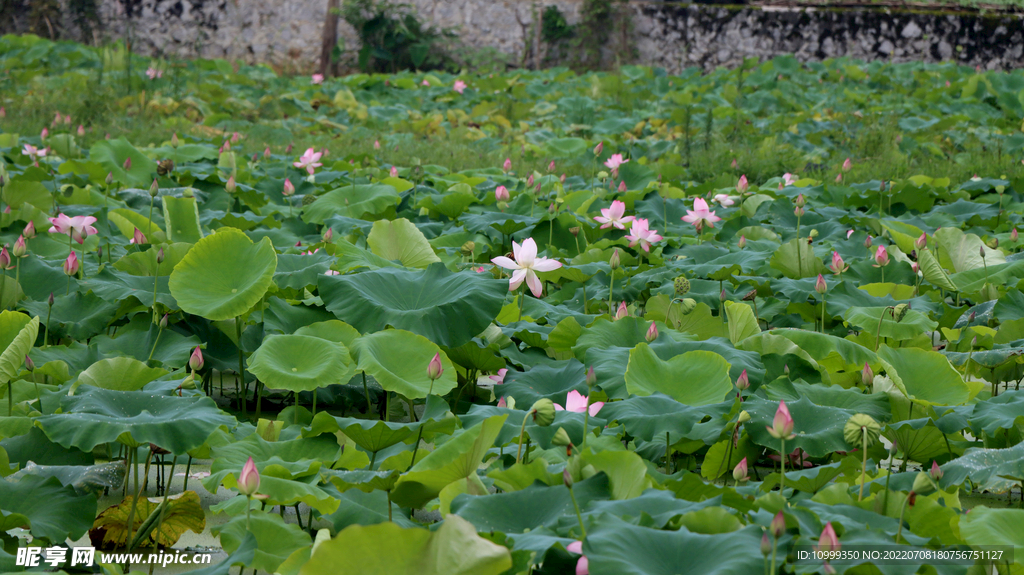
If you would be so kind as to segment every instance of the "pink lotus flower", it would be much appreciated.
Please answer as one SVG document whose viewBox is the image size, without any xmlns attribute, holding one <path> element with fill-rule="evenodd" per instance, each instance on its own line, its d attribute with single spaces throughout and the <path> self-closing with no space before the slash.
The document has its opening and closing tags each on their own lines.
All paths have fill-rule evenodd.
<svg viewBox="0 0 1024 575">
<path fill-rule="evenodd" d="M 548 172 L 554 172 L 556 168 L 555 160 L 551 160 L 548 166 Z"/>
<path fill-rule="evenodd" d="M 389 173 L 390 177 L 395 177 L 395 178 L 399 177 L 399 175 L 398 170 L 396 166 L 392 166 Z"/>
<path fill-rule="evenodd" d="M 283 189 L 282 194 L 285 196 L 290 196 L 294 194 L 296 190 L 294 186 L 290 181 L 290 179 L 286 178 L 283 185 Z"/>
<path fill-rule="evenodd" d="M 765 426 L 769 433 L 773 437 L 777 439 L 791 439 L 795 436 L 792 433 L 794 426 L 794 422 L 784 401 L 780 401 L 777 411 L 774 417 L 772 426 Z"/>
<path fill-rule="evenodd" d="M 509 172 L 510 171 L 512 166 L 510 158 L 506 158 L 503 164 L 502 168 L 505 173 Z"/>
<path fill-rule="evenodd" d="M 582 556 L 582 541 L 574 541 L 565 547 L 568 552 L 581 555 L 577 562 L 575 573 L 577 575 L 589 575 L 589 569 L 588 560 L 586 556 Z"/>
<path fill-rule="evenodd" d="M 1016 228 L 1013 228 L 1011 232 L 1010 237 L 1011 241 L 1015 242 L 1018 241 L 1019 236 L 1018 232 Z"/>
<path fill-rule="evenodd" d="M 4 247 L 0 247 L 0 269 L 6 270 L 11 268 L 11 257 L 7 250 L 6 246 L 2 246 Z"/>
<path fill-rule="evenodd" d="M 40 133 L 40 138 L 45 140 L 48 137 L 49 133 L 48 129 L 45 126 Z"/>
<path fill-rule="evenodd" d="M 867 362 L 865 362 L 864 367 L 861 372 L 862 380 L 863 385 L 868 386 L 872 384 L 873 382 L 874 375 L 872 370 Z"/>
<path fill-rule="evenodd" d="M 713 199 L 713 201 L 717 202 L 723 207 L 729 207 L 735 204 L 735 202 L 732 197 L 727 194 L 716 194 Z"/>
<path fill-rule="evenodd" d="M 27 247 L 24 236 L 19 236 L 18 240 L 16 240 L 12 249 L 12 254 L 16 257 L 24 257 L 27 253 Z"/>
<path fill-rule="evenodd" d="M 737 158 L 733 158 L 730 165 L 731 169 L 736 169 L 738 166 L 738 162 Z"/>
<path fill-rule="evenodd" d="M 25 144 L 22 151 L 23 155 L 27 156 L 34 161 L 38 158 L 46 157 L 46 149 L 40 149 L 33 146 L 29 144 Z"/>
<path fill-rule="evenodd" d="M 787 172 L 783 176 L 783 181 L 786 186 L 793 185 L 798 179 L 796 175 Z"/>
<path fill-rule="evenodd" d="M 495 190 L 494 194 L 497 201 L 501 202 L 502 201 L 506 202 L 510 200 L 510 196 L 509 192 L 505 186 L 498 186 Z"/>
<path fill-rule="evenodd" d="M 659 333 L 655 322 L 652 321 L 650 326 L 645 335 L 645 340 L 649 343 L 655 341 L 658 337 Z"/>
<path fill-rule="evenodd" d="M 786 532 L 786 524 L 783 512 L 780 510 L 773 518 L 769 527 L 769 532 L 771 532 L 774 538 L 778 539 Z"/>
<path fill-rule="evenodd" d="M 435 380 L 440 378 L 444 371 L 439 352 L 429 361 L 427 370 L 428 379 Z"/>
<path fill-rule="evenodd" d="M 649 223 L 647 219 L 635 219 L 632 223 L 629 234 L 624 237 L 630 241 L 629 246 L 633 247 L 638 243 L 645 252 L 649 252 L 651 245 L 663 239 L 662 236 L 658 235 L 656 230 L 648 229 Z"/>
<path fill-rule="evenodd" d="M 467 87 L 467 84 L 461 80 L 457 80 L 454 82 L 453 89 L 454 91 L 460 94 L 462 94 Z"/>
<path fill-rule="evenodd" d="M 331 242 L 333 238 L 333 228 L 329 228 L 322 234 L 322 239 L 324 243 L 331 243 Z"/>
<path fill-rule="evenodd" d="M 737 183 L 736 188 L 739 193 L 745 193 L 749 188 L 749 183 L 745 175 L 741 175 Z"/>
<path fill-rule="evenodd" d="M 846 236 L 847 240 L 849 240 L 851 236 L 855 233 L 855 230 L 852 229 L 847 231 Z"/>
<path fill-rule="evenodd" d="M 694 210 L 687 210 L 687 215 L 680 218 L 685 222 L 690 223 L 700 228 L 706 225 L 710 227 L 714 227 L 714 222 L 721 221 L 721 218 L 716 216 L 714 211 L 710 211 L 707 202 L 702 198 L 694 198 Z"/>
<path fill-rule="evenodd" d="M 872 247 L 873 241 L 873 237 L 869 234 L 868 234 L 865 239 L 863 243 L 865 247 L 869 249 Z"/>
<path fill-rule="evenodd" d="M 22 234 L 25 238 L 30 239 L 34 238 L 36 234 L 36 230 L 34 224 L 34 222 L 30 220 L 23 230 Z"/>
<path fill-rule="evenodd" d="M 129 240 L 129 244 L 139 245 L 146 244 L 147 240 L 144 234 L 136 227 L 134 231 L 133 236 L 131 240 Z"/>
<path fill-rule="evenodd" d="M 919 250 L 924 249 L 927 245 L 927 237 L 926 233 L 922 233 L 915 241 L 915 248 Z M 1011 239 L 1013 239 L 1012 234 L 1011 235 Z"/>
<path fill-rule="evenodd" d="M 260 475 L 255 465 L 253 458 L 249 457 L 247 461 L 244 465 L 237 481 L 237 489 L 242 494 L 251 497 L 257 493 L 260 483 Z"/>
<path fill-rule="evenodd" d="M 540 297 L 543 286 L 536 273 L 551 271 L 563 267 L 561 263 L 553 259 L 542 257 L 537 257 L 537 247 L 535 241 L 531 238 L 527 238 L 521 246 L 513 240 L 513 248 L 514 260 L 504 256 L 500 256 L 492 259 L 492 263 L 509 270 L 514 270 L 511 278 L 509 287 L 510 291 L 514 291 L 525 281 L 527 285 L 535 297 Z"/>
<path fill-rule="evenodd" d="M 616 170 L 622 165 L 629 162 L 628 158 L 624 160 L 622 154 L 613 154 L 609 159 L 604 162 L 605 166 L 612 170 Z"/>
<path fill-rule="evenodd" d="M 78 127 L 77 132 L 78 136 L 82 137 L 84 136 L 86 132 L 84 127 L 85 126 L 80 124 Z"/>
<path fill-rule="evenodd" d="M 498 370 L 496 374 L 488 377 L 496 384 L 504 384 L 504 379 L 508 371 L 509 370 L 505 368 L 503 368 Z"/>
<path fill-rule="evenodd" d="M 817 279 L 815 285 L 815 291 L 820 294 L 824 294 L 827 290 L 827 285 L 824 278 L 822 274 L 818 274 Z"/>
<path fill-rule="evenodd" d="M 507 408 L 508 406 L 505 397 L 501 397 L 498 401 L 496 405 L 496 407 L 503 408 Z"/>
<path fill-rule="evenodd" d="M 629 316 L 627 307 L 625 301 L 621 301 L 616 311 L 614 318 L 616 320 L 622 319 Z"/>
<path fill-rule="evenodd" d="M 429 87 L 430 85 L 429 81 L 425 79 L 421 82 L 422 87 L 423 86 Z"/>
<path fill-rule="evenodd" d="M 322 166 L 320 162 L 322 155 L 322 153 L 315 152 L 313 147 L 307 149 L 305 153 L 300 157 L 299 161 L 293 163 L 293 166 L 297 168 L 304 169 L 311 175 L 315 173 L 315 168 Z"/>
<path fill-rule="evenodd" d="M 197 371 L 202 369 L 204 365 L 204 360 L 203 355 L 199 346 L 196 346 L 190 357 L 188 362 L 189 366 L 193 371 Z"/>
<path fill-rule="evenodd" d="M 737 243 L 737 246 L 741 249 L 745 248 L 747 242 L 745 236 L 746 235 L 741 235 L 740 238 Z"/>
<path fill-rule="evenodd" d="M 929 474 L 933 480 L 938 481 L 943 477 L 944 473 L 942 469 L 938 466 L 937 462 L 933 460 L 932 466 L 929 471 Z"/>
<path fill-rule="evenodd" d="M 162 77 L 163 71 L 150 66 L 146 71 L 146 75 L 150 80 L 154 80 Z"/>
<path fill-rule="evenodd" d="M 566 405 L 564 408 L 560 405 L 556 403 L 554 406 L 556 411 L 564 411 L 581 413 L 588 412 L 590 416 L 594 416 L 600 411 L 605 402 L 596 402 L 589 404 L 588 396 L 584 396 L 574 389 L 567 394 Z"/>
<path fill-rule="evenodd" d="M 48 230 L 49 233 L 67 234 L 80 244 L 84 244 L 84 239 L 90 235 L 96 234 L 97 230 L 91 225 L 97 221 L 95 217 L 89 216 L 81 216 L 69 217 L 64 214 L 58 214 L 55 218 L 48 218 L 52 225 Z"/>
<path fill-rule="evenodd" d="M 848 156 L 843 163 L 842 166 L 842 171 L 845 172 L 849 172 L 852 168 L 852 164 L 851 160 Z"/>
<path fill-rule="evenodd" d="M 324 79 L 324 75 L 317 73 L 318 74 L 313 74 L 311 78 L 311 84 L 314 85 L 319 85 L 323 83 Z"/>
<path fill-rule="evenodd" d="M 819 538 L 817 549 L 822 552 L 826 553 L 840 550 L 841 545 L 835 532 L 835 531 L 830 522 L 827 522 Z"/>
<path fill-rule="evenodd" d="M 887 265 L 890 261 L 889 255 L 884 245 L 880 245 L 877 249 L 874 258 L 876 264 L 873 265 L 873 267 L 883 267 Z"/>
<path fill-rule="evenodd" d="M 379 150 L 381 149 L 381 145 L 379 141 L 380 140 L 375 140 L 373 145 L 373 149 L 375 150 Z"/>
<path fill-rule="evenodd" d="M 65 274 L 69 276 L 77 274 L 80 266 L 77 253 L 72 249 L 62 267 Z M 2 253 L 6 254 L 6 248 L 4 248 Z"/>
<path fill-rule="evenodd" d="M 737 379 L 735 386 L 739 389 L 742 390 L 748 389 L 750 385 L 749 382 L 749 376 L 745 368 Z"/>
<path fill-rule="evenodd" d="M 596 156 L 600 156 L 603 151 L 603 142 L 598 142 L 598 143 L 594 148 L 592 153 Z M 621 159 L 621 154 L 620 156 L 620 161 Z"/>
<path fill-rule="evenodd" d="M 833 272 L 834 274 L 838 275 L 846 271 L 849 267 L 849 265 L 846 265 L 842 257 L 834 250 L 832 256 L 832 261 L 829 267 Z"/>
<path fill-rule="evenodd" d="M 628 189 L 626 184 L 624 180 L 620 182 L 618 188 L 618 193 L 623 193 L 627 191 Z"/>
<path fill-rule="evenodd" d="M 624 202 L 615 199 L 609 208 L 600 209 L 602 216 L 598 216 L 594 218 L 597 222 L 602 223 L 601 229 L 613 227 L 622 230 L 626 229 L 624 224 L 634 221 L 635 216 L 624 216 L 626 206 Z"/>
<path fill-rule="evenodd" d="M 748 466 L 747 459 L 745 456 L 736 466 L 733 471 L 733 478 L 738 482 L 743 482 L 749 480 L 748 473 Z"/>
</svg>

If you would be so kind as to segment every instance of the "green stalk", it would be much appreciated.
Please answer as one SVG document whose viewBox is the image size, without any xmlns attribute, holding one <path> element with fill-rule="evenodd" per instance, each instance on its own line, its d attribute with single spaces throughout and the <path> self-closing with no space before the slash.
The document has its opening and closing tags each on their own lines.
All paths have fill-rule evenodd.
<svg viewBox="0 0 1024 575">
<path fill-rule="evenodd" d="M 524 417 L 521 427 L 520 433 L 518 439 L 518 445 L 519 445 L 516 458 L 516 463 L 519 463 L 521 461 L 522 453 L 523 439 L 525 430 L 525 426 L 527 422 L 527 418 L 530 414 L 528 412 Z"/>
<path fill-rule="evenodd" d="M 367 412 L 369 413 L 371 409 L 371 403 L 370 398 L 368 392 L 368 387 L 366 381 L 365 369 L 362 373 L 362 381 L 364 389 L 364 393 L 366 398 L 367 404 Z"/>
<path fill-rule="evenodd" d="M 50 304 L 48 298 L 48 310 L 46 323 L 44 326 L 44 342 L 43 349 L 48 349 L 48 325 L 50 320 L 52 309 L 52 304 Z"/>
<path fill-rule="evenodd" d="M 160 338 L 164 329 L 161 324 L 158 330 L 158 334 L 151 349 L 151 351 L 147 359 L 147 363 L 151 360 L 154 354 Z M 194 380 L 194 373 L 193 378 Z"/>
<path fill-rule="evenodd" d="M 571 486 L 568 486 L 569 491 L 581 529 L 582 535 L 581 539 L 585 539 L 587 535 L 585 527 L 579 507 L 574 494 L 573 490 Z"/>
<path fill-rule="evenodd" d="M 610 285 L 609 290 L 608 309 L 608 313 L 614 317 L 613 298 L 614 272 L 613 269 L 610 274 Z"/>
<path fill-rule="evenodd" d="M 862 470 L 862 475 L 858 501 L 862 501 L 863 497 L 864 486 L 866 482 L 866 473 L 867 451 L 867 427 L 862 428 L 862 445 L 861 447 L 863 451 Z"/>
<path fill-rule="evenodd" d="M 770 571 L 771 575 L 775 575 L 776 571 L 776 557 L 778 541 L 778 538 L 773 538 L 772 558 L 771 563 L 771 567 Z"/>
<path fill-rule="evenodd" d="M 520 300 L 519 303 L 519 312 L 518 321 L 522 321 L 523 308 L 524 306 L 526 295 L 526 288 L 524 284 L 522 292 L 519 296 Z"/>
<path fill-rule="evenodd" d="M 780 439 L 781 443 L 780 454 L 781 473 L 780 478 L 780 493 L 785 497 L 784 493 L 785 471 L 785 464 L 787 455 L 785 448 L 785 438 Z M 774 564 L 774 557 L 773 559 L 773 566 Z M 774 573 L 774 567 L 773 570 Z"/>
<path fill-rule="evenodd" d="M 241 410 L 245 416 L 247 409 L 246 405 L 247 401 L 247 393 L 244 378 L 243 352 L 241 346 L 241 340 L 242 332 L 240 315 L 235 320 L 235 325 L 238 353 L 239 370 L 238 371 L 238 383 L 242 390 L 242 396 L 239 401 L 241 405 Z"/>
<path fill-rule="evenodd" d="M 130 509 L 128 529 L 128 537 L 125 542 L 130 546 L 133 539 L 134 531 L 134 522 L 138 499 L 141 495 L 141 489 L 138 483 L 138 477 L 137 460 L 136 463 L 135 486 L 136 487 L 136 492 Z M 153 453 L 152 447 L 150 449 L 145 464 L 148 469 Z M 130 548 L 126 550 L 130 552 Z"/>
<path fill-rule="evenodd" d="M 822 304 L 821 327 L 821 333 L 824 333 L 825 329 L 825 325 L 826 303 L 826 294 L 822 294 Z"/>
<path fill-rule="evenodd" d="M 249 531 L 250 524 L 251 518 L 251 495 L 247 495 L 247 511 L 246 515 L 247 521 L 246 530 Z"/>
<path fill-rule="evenodd" d="M 912 490 L 908 495 L 903 504 L 899 518 L 899 525 L 897 534 L 896 539 L 897 544 L 901 537 L 903 522 L 904 515 L 909 503 L 910 498 L 913 494 Z"/>
</svg>

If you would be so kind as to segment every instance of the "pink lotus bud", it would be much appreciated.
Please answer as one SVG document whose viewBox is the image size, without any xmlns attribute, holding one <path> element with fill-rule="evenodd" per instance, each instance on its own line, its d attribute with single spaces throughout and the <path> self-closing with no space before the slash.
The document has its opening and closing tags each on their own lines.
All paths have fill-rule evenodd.
<svg viewBox="0 0 1024 575">
<path fill-rule="evenodd" d="M 235 192 L 237 188 L 234 176 L 232 174 L 228 179 L 225 185 L 225 190 L 230 194 Z"/>
<path fill-rule="evenodd" d="M 158 265 L 163 263 L 165 259 L 164 249 L 160 248 L 157 253 L 156 261 Z"/>
<path fill-rule="evenodd" d="M 619 252 L 618 248 L 615 248 L 610 258 L 609 262 L 612 270 L 617 269 L 620 265 L 620 259 Z"/>
<path fill-rule="evenodd" d="M 730 166 L 732 169 L 736 169 L 738 166 L 738 160 L 735 158 L 733 158 L 731 162 Z"/>
<path fill-rule="evenodd" d="M 618 192 L 623 193 L 627 191 L 627 187 L 624 181 L 620 181 L 618 188 Z"/>
<path fill-rule="evenodd" d="M 379 140 L 375 140 L 373 145 L 373 149 L 376 150 L 380 150 L 381 148 L 381 146 Z"/>
<path fill-rule="evenodd" d="M 84 127 L 85 126 L 80 124 L 77 129 L 77 133 L 80 137 L 84 136 L 86 132 Z"/>
<path fill-rule="evenodd" d="M 512 166 L 510 158 L 506 158 L 503 164 L 502 168 L 505 173 L 509 172 L 510 171 Z"/>
<path fill-rule="evenodd" d="M 70 115 L 65 115 L 63 119 L 63 123 L 65 124 L 69 124 L 71 123 L 71 119 Z"/>
<path fill-rule="evenodd" d="M 818 550 L 825 553 L 839 550 L 841 546 L 837 536 L 830 522 L 827 522 L 819 538 L 818 547 L 817 545 Z"/>
<path fill-rule="evenodd" d="M 871 386 L 873 382 L 874 375 L 872 370 L 867 362 L 865 362 L 864 367 L 861 372 L 862 384 L 866 387 Z"/>
<path fill-rule="evenodd" d="M 616 311 L 614 319 L 617 320 L 628 317 L 629 313 L 625 301 L 621 301 Z"/>
<path fill-rule="evenodd" d="M 225 153 L 230 151 L 231 149 L 231 144 L 230 140 L 225 140 L 222 144 L 220 151 L 221 153 Z"/>
<path fill-rule="evenodd" d="M 136 227 L 131 242 L 136 245 L 140 245 L 148 243 L 146 238 L 142 231 Z"/>
<path fill-rule="evenodd" d="M 169 314 L 164 314 L 159 323 L 159 327 L 162 329 L 166 329 L 168 327 L 169 321 Z"/>
<path fill-rule="evenodd" d="M 760 546 L 760 550 L 763 556 L 767 557 L 771 554 L 772 546 L 771 542 L 768 537 L 768 533 L 766 530 L 762 535 Z"/>
<path fill-rule="evenodd" d="M 534 175 L 531 173 L 528 178 L 526 182 L 526 187 L 532 187 L 534 184 Z"/>
<path fill-rule="evenodd" d="M 593 366 L 590 366 L 586 373 L 586 382 L 588 387 L 592 387 L 597 383 L 595 371 Z"/>
<path fill-rule="evenodd" d="M 741 249 L 745 248 L 747 242 L 745 236 L 746 235 L 741 235 L 741 236 L 737 243 L 737 246 Z"/>
<path fill-rule="evenodd" d="M 802 217 L 805 213 L 805 211 L 803 207 L 797 206 L 794 210 L 794 214 L 798 217 Z"/>
<path fill-rule="evenodd" d="M 737 191 L 741 193 L 745 193 L 749 188 L 749 183 L 745 175 L 741 175 L 738 182 L 736 186 Z"/>
<path fill-rule="evenodd" d="M 835 183 L 839 184 L 840 182 L 841 184 L 843 177 L 841 172 L 839 175 L 838 173 L 835 179 Z"/>
<path fill-rule="evenodd" d="M 130 170 L 132 165 L 130 156 L 129 158 L 128 156 L 123 163 L 123 169 L 126 171 Z"/>
<path fill-rule="evenodd" d="M 566 174 L 562 173 L 560 177 L 560 180 L 559 180 L 561 184 L 564 184 L 566 180 Z"/>
<path fill-rule="evenodd" d="M 42 130 L 40 135 L 41 139 L 45 139 L 48 137 L 49 133 L 48 128 L 44 127 Z"/>
<path fill-rule="evenodd" d="M 852 169 L 852 164 L 851 160 L 848 156 L 843 163 L 842 168 L 843 172 L 848 172 Z"/>
<path fill-rule="evenodd" d="M 176 148 L 179 147 L 180 143 L 177 133 L 175 132 L 172 136 L 171 141 L 170 143 L 172 148 Z"/>
<path fill-rule="evenodd" d="M 237 143 L 240 139 L 241 135 L 237 132 L 233 132 L 230 141 L 233 143 Z"/>
<path fill-rule="evenodd" d="M 24 257 L 27 253 L 27 247 L 24 236 L 19 236 L 18 240 L 14 244 L 12 250 L 12 254 L 16 257 Z"/>
<path fill-rule="evenodd" d="M 912 262 L 911 265 L 912 271 L 916 274 L 920 273 L 920 267 L 918 263 L 919 262 Z"/>
<path fill-rule="evenodd" d="M 802 207 L 806 205 L 806 200 L 803 194 L 802 193 L 798 195 L 794 201 L 794 205 L 800 207 Z"/>
<path fill-rule="evenodd" d="M 6 246 L 0 248 L 0 268 L 5 270 L 10 268 L 11 260 L 10 254 L 8 252 Z"/>
<path fill-rule="evenodd" d="M 190 357 L 188 362 L 189 366 L 193 371 L 197 371 L 202 369 L 204 365 L 204 360 L 203 355 L 199 346 L 196 346 Z"/>
<path fill-rule="evenodd" d="M 33 372 L 35 368 L 35 364 L 34 363 L 28 355 L 26 355 L 25 358 L 25 364 L 27 371 L 32 372 Z"/>
<path fill-rule="evenodd" d="M 257 493 L 260 483 L 260 475 L 255 465 L 253 458 L 249 457 L 242 469 L 237 482 L 237 489 L 242 494 L 251 497 Z"/>
<path fill-rule="evenodd" d="M 556 168 L 555 161 L 551 160 L 548 166 L 547 171 L 550 173 L 554 172 Z"/>
<path fill-rule="evenodd" d="M 649 328 L 646 333 L 645 339 L 648 343 L 652 342 L 657 339 L 659 334 L 656 325 L 656 323 L 652 321 Z"/>
<path fill-rule="evenodd" d="M 824 294 L 827 290 L 827 285 L 824 278 L 822 274 L 818 274 L 817 279 L 815 285 L 815 291 L 820 294 Z"/>
<path fill-rule="evenodd" d="M 108 172 L 108 174 L 105 180 L 105 184 L 108 186 L 112 185 L 113 180 L 113 176 L 112 172 Z"/>
<path fill-rule="evenodd" d="M 595 147 L 593 150 L 594 155 L 596 156 L 600 156 L 603 150 L 603 142 L 599 142 Z"/>
<path fill-rule="evenodd" d="M 398 170 L 396 166 L 392 166 L 390 169 L 390 177 L 395 177 L 395 178 L 399 177 L 399 175 Z"/>
<path fill-rule="evenodd" d="M 889 262 L 889 256 L 885 246 L 880 245 L 877 249 L 875 254 L 874 259 L 878 267 L 882 267 L 886 266 Z"/>
<path fill-rule="evenodd" d="M 744 369 L 739 376 L 736 381 L 736 386 L 740 391 L 750 388 L 749 377 L 746 369 Z"/>
<path fill-rule="evenodd" d="M 724 303 L 727 299 L 728 297 L 726 292 L 724 288 L 722 288 L 720 292 L 720 301 Z"/>
<path fill-rule="evenodd" d="M 48 301 L 48 306 L 51 307 L 53 306 L 55 301 L 54 296 L 55 295 L 51 292 L 48 298 L 47 303 Z"/>
<path fill-rule="evenodd" d="M 868 234 L 865 239 L 864 244 L 865 247 L 869 249 L 872 247 L 873 241 L 873 237 L 869 234 Z"/>
<path fill-rule="evenodd" d="M 844 272 L 848 267 L 845 263 L 841 256 L 835 251 L 833 251 L 832 258 L 832 262 L 829 267 L 833 272 L 834 274 L 838 275 Z"/>
<path fill-rule="evenodd" d="M 927 236 L 924 232 L 914 241 L 915 249 L 920 250 L 927 246 Z"/>
<path fill-rule="evenodd" d="M 784 401 L 781 401 L 774 417 L 772 426 L 766 426 L 768 433 L 777 439 L 790 439 L 793 437 L 792 432 L 794 428 L 794 422 Z"/>
<path fill-rule="evenodd" d="M 1011 241 L 1016 242 L 1018 241 L 1018 236 L 1019 238 L 1018 232 L 1016 228 L 1013 228 L 1011 232 L 1010 237 Z"/>
<path fill-rule="evenodd" d="M 439 353 L 436 353 L 429 363 L 427 369 L 427 374 L 430 379 L 433 380 L 439 379 L 443 373 L 443 367 Z"/>
<path fill-rule="evenodd" d="M 509 192 L 505 186 L 498 186 L 495 190 L 494 194 L 497 201 L 503 201 L 507 202 L 510 198 Z"/>
<path fill-rule="evenodd" d="M 35 226 L 33 221 L 29 221 L 25 227 L 22 234 L 25 238 L 30 239 L 34 238 L 36 234 Z"/>
<path fill-rule="evenodd" d="M 66 275 L 71 276 L 77 274 L 80 266 L 77 254 L 73 249 L 63 264 L 63 270 Z M 6 248 L 0 254 L 0 265 L 6 267 L 3 262 L 3 258 L 6 257 Z"/>
<path fill-rule="evenodd" d="M 933 460 L 932 466 L 929 471 L 929 474 L 932 479 L 936 481 L 940 480 L 944 474 L 943 470 L 938 466 L 937 462 Z"/>
<path fill-rule="evenodd" d="M 287 177 L 284 183 L 283 188 L 283 192 L 282 192 L 284 196 L 292 196 L 295 192 L 295 188 L 294 186 Z"/>
<path fill-rule="evenodd" d="M 747 459 L 745 456 L 735 467 L 732 473 L 734 480 L 738 482 L 744 482 L 748 480 L 748 466 Z"/>
<path fill-rule="evenodd" d="M 326 243 L 331 243 L 331 242 L 333 238 L 333 230 L 332 228 L 328 228 L 326 232 L 324 232 L 323 237 L 323 242 Z"/>
<path fill-rule="evenodd" d="M 264 151 L 263 155 L 264 159 L 269 159 L 271 156 L 271 151 L 269 147 L 270 146 L 267 146 Z"/>
<path fill-rule="evenodd" d="M 768 529 L 776 539 L 780 538 L 786 531 L 786 525 L 785 518 L 781 509 L 773 518 Z"/>
<path fill-rule="evenodd" d="M 258 162 L 259 158 L 259 156 L 257 153 L 253 153 L 251 160 L 254 164 Z"/>
<path fill-rule="evenodd" d="M 293 149 L 293 143 L 289 143 L 285 151 L 285 155 L 290 155 Z"/>
</svg>

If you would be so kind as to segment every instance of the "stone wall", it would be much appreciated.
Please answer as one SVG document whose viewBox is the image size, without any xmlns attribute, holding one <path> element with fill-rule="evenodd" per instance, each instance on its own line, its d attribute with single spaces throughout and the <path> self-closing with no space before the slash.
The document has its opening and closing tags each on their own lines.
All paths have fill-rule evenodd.
<svg viewBox="0 0 1024 575">
<path fill-rule="evenodd" d="M 709 6 L 667 2 L 632 1 L 633 39 L 638 63 L 665 67 L 671 73 L 692 65 L 707 69 L 738 64 L 744 57 L 768 58 L 788 52 L 805 61 L 844 56 L 868 60 L 878 59 L 940 61 L 950 60 L 991 69 L 1024 67 L 1024 18 L 1020 15 L 991 15 L 807 8 Z M 202 56 L 272 63 L 286 70 L 308 72 L 316 67 L 327 0 L 98 0 L 107 37 L 122 38 L 130 20 L 136 51 L 157 56 Z M 511 63 L 522 63 L 534 13 L 532 0 L 408 0 L 427 21 L 436 26 L 458 28 L 461 41 L 471 48 L 492 48 L 508 55 Z M 540 5 L 557 5 L 570 23 L 578 22 L 582 0 L 547 0 Z M 339 32 L 349 50 L 358 47 L 355 32 L 342 21 Z"/>
</svg>

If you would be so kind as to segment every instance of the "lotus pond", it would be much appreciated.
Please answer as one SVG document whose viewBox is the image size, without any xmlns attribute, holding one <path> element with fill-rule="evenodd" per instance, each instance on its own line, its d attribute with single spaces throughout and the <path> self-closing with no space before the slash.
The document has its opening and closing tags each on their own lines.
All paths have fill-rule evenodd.
<svg viewBox="0 0 1024 575">
<path fill-rule="evenodd" d="M 4 36 L 0 142 L 0 268 L 0 507 L 5 527 L 0 564 L 14 572 L 19 548 L 91 544 L 101 550 L 183 548 L 191 533 L 206 533 L 225 559 L 201 572 L 256 571 L 289 574 L 493 574 L 1024 573 L 1024 304 L 1021 248 L 1024 73 L 983 73 L 955 66 L 838 62 L 802 65 L 786 58 L 703 76 L 624 66 L 620 74 L 537 73 L 452 76 L 408 73 L 311 81 L 220 61 L 126 63 L 123 52 Z M 799 552 L 871 549 L 919 553 L 903 561 L 800 559 Z M 1018 554 L 953 564 L 927 559 L 934 550 L 991 551 L 994 545 Z M 126 566 L 107 563 L 95 569 L 121 574 Z"/>
</svg>

